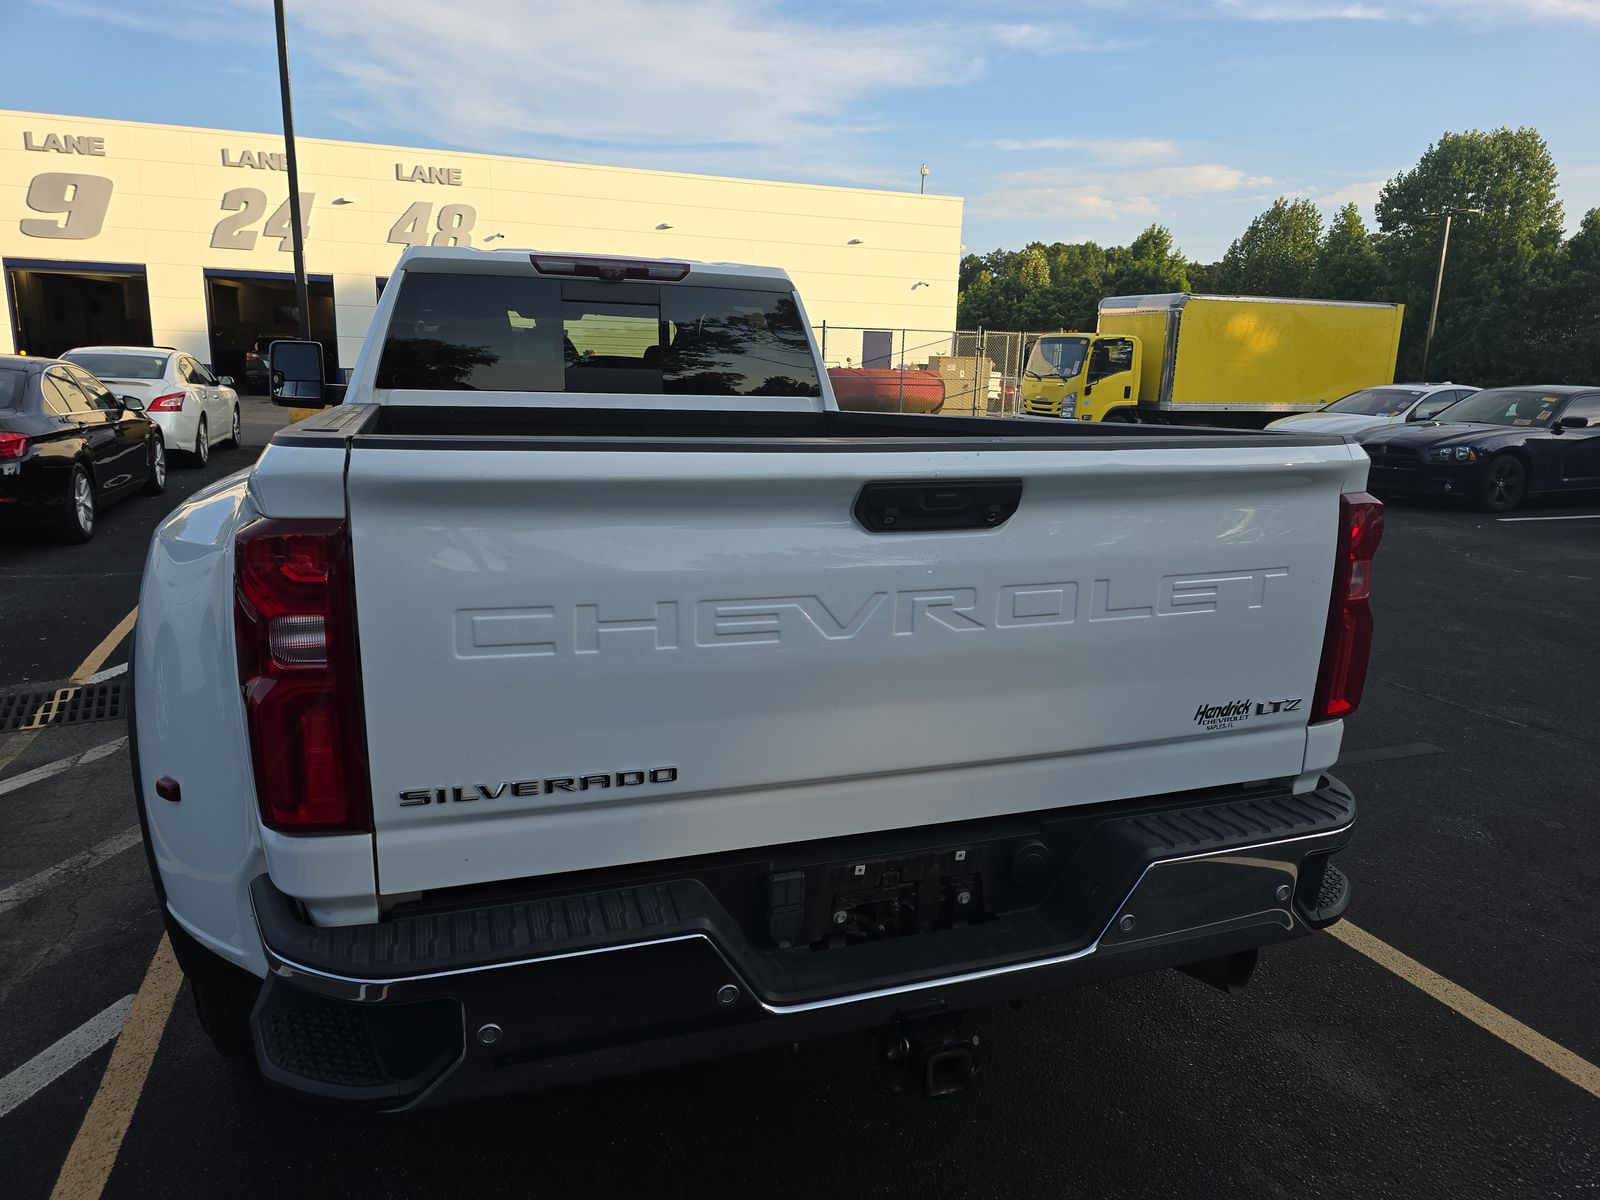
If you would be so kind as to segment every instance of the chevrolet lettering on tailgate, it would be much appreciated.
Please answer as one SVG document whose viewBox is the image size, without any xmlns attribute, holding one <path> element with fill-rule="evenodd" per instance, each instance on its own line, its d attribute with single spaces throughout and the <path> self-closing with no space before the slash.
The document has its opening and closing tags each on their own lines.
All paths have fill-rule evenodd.
<svg viewBox="0 0 1600 1200">
<path fill-rule="evenodd" d="M 1288 567 L 1269 567 L 1210 573 L 1168 574 L 1144 588 L 1124 587 L 1107 578 L 1009 585 L 992 590 L 974 586 L 872 592 L 858 603 L 838 606 L 817 595 L 656 601 L 652 611 L 625 615 L 620 608 L 595 603 L 459 610 L 454 615 L 457 655 L 462 658 L 596 654 L 621 642 L 621 634 L 651 634 L 657 650 L 756 644 L 776 645 L 801 638 L 840 643 L 864 636 L 905 638 L 925 633 L 993 631 L 1130 620 L 1264 609 L 1276 585 L 1289 579 Z"/>
</svg>

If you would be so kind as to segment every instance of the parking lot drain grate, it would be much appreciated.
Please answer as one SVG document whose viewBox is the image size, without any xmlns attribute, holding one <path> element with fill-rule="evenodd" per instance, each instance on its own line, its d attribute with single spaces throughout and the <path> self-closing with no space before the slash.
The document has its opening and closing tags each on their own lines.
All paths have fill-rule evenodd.
<svg viewBox="0 0 1600 1200">
<path fill-rule="evenodd" d="M 0 696 L 0 734 L 40 728 L 123 719 L 123 680 L 115 679 L 101 683 L 69 686 L 52 690 L 21 692 Z"/>
</svg>

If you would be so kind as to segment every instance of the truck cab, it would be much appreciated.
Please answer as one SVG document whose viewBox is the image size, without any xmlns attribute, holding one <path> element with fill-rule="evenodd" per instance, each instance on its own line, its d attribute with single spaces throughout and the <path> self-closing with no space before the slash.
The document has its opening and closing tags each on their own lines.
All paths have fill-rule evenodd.
<svg viewBox="0 0 1600 1200">
<path fill-rule="evenodd" d="M 1024 414 L 1104 422 L 1119 408 L 1130 412 L 1137 403 L 1142 357 L 1141 339 L 1131 336 L 1109 336 L 1092 333 L 1065 332 L 1041 337 L 1034 345 L 1023 372 L 1022 405 Z"/>
</svg>

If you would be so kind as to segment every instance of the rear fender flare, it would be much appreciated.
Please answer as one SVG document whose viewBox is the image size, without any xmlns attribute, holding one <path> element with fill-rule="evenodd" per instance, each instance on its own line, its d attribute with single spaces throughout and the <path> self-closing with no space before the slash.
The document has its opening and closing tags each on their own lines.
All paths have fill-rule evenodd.
<svg viewBox="0 0 1600 1200">
<path fill-rule="evenodd" d="M 157 890 L 170 917 L 208 950 L 260 976 L 266 968 L 248 899 L 247 882 L 265 869 L 232 632 L 233 534 L 254 515 L 242 475 L 220 481 L 184 502 L 157 527 L 147 554 L 129 671 L 138 684 L 138 701 L 130 716 L 130 750 L 135 773 L 134 787 Z M 181 800 L 173 802 L 158 798 L 154 782 L 164 775 L 179 781 Z"/>
</svg>

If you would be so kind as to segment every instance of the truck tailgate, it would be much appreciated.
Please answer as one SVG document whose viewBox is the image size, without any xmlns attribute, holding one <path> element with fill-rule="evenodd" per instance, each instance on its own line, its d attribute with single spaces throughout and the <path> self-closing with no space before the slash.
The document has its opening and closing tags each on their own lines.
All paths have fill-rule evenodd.
<svg viewBox="0 0 1600 1200">
<path fill-rule="evenodd" d="M 1125 447 L 927 449 L 830 442 L 749 448 L 456 448 L 356 439 L 347 473 L 380 891 L 386 895 L 1298 775 L 1327 615 L 1340 493 L 1366 466 L 1348 446 L 1247 445 L 1247 439 Z M 1000 529 L 870 533 L 851 512 L 866 482 L 1020 480 L 1021 503 Z"/>
</svg>

